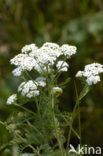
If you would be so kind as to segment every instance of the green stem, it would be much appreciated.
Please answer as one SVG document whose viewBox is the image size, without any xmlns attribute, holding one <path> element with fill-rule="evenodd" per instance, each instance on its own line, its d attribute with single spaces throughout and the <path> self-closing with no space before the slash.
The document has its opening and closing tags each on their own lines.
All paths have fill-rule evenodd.
<svg viewBox="0 0 103 156">
<path fill-rule="evenodd" d="M 72 115 L 72 122 L 71 123 L 69 132 L 67 142 L 67 150 L 69 150 L 69 146 L 71 135 L 72 128 L 75 115 L 76 108 L 78 107 L 79 117 L 79 128 L 80 142 L 80 146 L 81 144 L 81 129 L 80 116 L 80 111 L 79 104 L 80 100 L 79 99 L 77 89 L 76 84 L 74 81 L 75 86 L 76 98 L 76 103 L 74 107 L 74 109 Z"/>
<path fill-rule="evenodd" d="M 79 130 L 80 142 L 80 147 L 81 145 L 81 127 L 80 114 L 80 107 L 78 102 L 78 118 Z M 76 98 L 77 101 L 79 101 L 78 91 L 77 90 L 76 83 L 74 81 L 75 86 Z"/>
<path fill-rule="evenodd" d="M 79 103 L 78 99 L 74 107 L 72 115 L 72 120 L 70 125 L 70 129 L 68 134 L 67 143 L 67 150 L 69 150 L 69 146 L 71 135 L 72 128 L 75 115 L 75 112 L 77 107 Z"/>
<path fill-rule="evenodd" d="M 79 116 L 78 114 L 79 126 L 79 130 L 80 142 L 80 147 L 82 142 L 81 133 L 81 126 L 80 113 L 80 108 L 78 103 L 78 110 Z"/>
<path fill-rule="evenodd" d="M 23 76 L 19 77 L 26 82 L 27 81 L 25 77 Z"/>
<path fill-rule="evenodd" d="M 54 96 L 52 92 L 52 117 L 54 128 L 55 133 L 56 137 L 59 147 L 61 155 L 62 156 L 63 156 L 62 144 L 59 137 L 56 124 L 55 120 L 54 107 Z"/>
<path fill-rule="evenodd" d="M 28 146 L 33 150 L 33 151 L 37 153 L 38 156 L 40 156 L 40 153 L 31 145 Z"/>
</svg>

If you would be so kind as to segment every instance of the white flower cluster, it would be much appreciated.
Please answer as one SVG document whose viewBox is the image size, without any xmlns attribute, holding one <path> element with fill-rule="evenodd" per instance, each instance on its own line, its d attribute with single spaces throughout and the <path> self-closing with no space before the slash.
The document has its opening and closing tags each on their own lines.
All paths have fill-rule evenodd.
<svg viewBox="0 0 103 156">
<path fill-rule="evenodd" d="M 44 87 L 46 86 L 46 81 L 45 83 L 46 78 L 42 77 L 39 77 L 35 79 L 35 84 L 36 82 L 37 86 Z"/>
<path fill-rule="evenodd" d="M 69 58 L 76 53 L 77 48 L 75 46 L 71 46 L 67 44 L 65 44 L 61 46 L 60 49 L 60 50 L 64 56 L 65 55 L 68 59 Z"/>
<path fill-rule="evenodd" d="M 17 98 L 17 94 L 14 94 L 10 96 L 7 100 L 7 104 L 12 104 L 16 102 Z"/>
<path fill-rule="evenodd" d="M 16 67 L 18 68 L 15 68 L 12 72 L 13 75 L 18 77 L 18 76 L 22 75 L 22 72 L 24 70 L 20 67 Z"/>
<path fill-rule="evenodd" d="M 27 45 L 23 47 L 21 51 L 23 51 L 21 52 L 26 54 L 31 51 L 36 50 L 39 48 L 34 44 L 29 44 L 31 45 Z"/>
<path fill-rule="evenodd" d="M 100 77 L 99 74 L 103 72 L 103 65 L 102 65 L 98 63 L 91 63 L 93 64 L 86 65 L 84 69 L 84 71 L 79 71 L 76 75 L 76 77 L 86 77 L 87 78 L 86 81 L 88 85 L 96 84 L 96 83 L 100 81 Z"/>
<path fill-rule="evenodd" d="M 13 64 L 18 67 L 14 70 L 13 70 L 12 74 L 13 72 L 14 76 L 19 76 L 23 73 L 21 72 L 26 70 L 31 71 L 34 67 L 36 63 L 35 58 L 34 60 L 31 56 L 30 58 L 27 54 L 20 54 L 14 57 L 14 58 L 10 60 L 11 64 Z"/>
<path fill-rule="evenodd" d="M 60 71 L 67 71 L 69 66 L 66 62 L 62 61 L 58 61 L 56 65 L 56 66 L 59 72 Z"/>
<path fill-rule="evenodd" d="M 51 70 L 51 65 L 52 67 L 55 63 L 58 57 L 63 56 L 67 57 L 65 58 L 70 58 L 72 55 L 76 53 L 76 47 L 65 44 L 60 47 L 59 45 L 54 43 L 47 42 L 43 44 L 43 46 L 39 48 L 34 44 L 27 45 L 22 48 L 21 53 L 22 54 L 19 54 L 12 59 L 10 60 L 11 64 L 15 65 L 17 68 L 11 72 L 15 75 L 13 76 L 19 76 L 21 75 L 23 71 L 27 70 L 30 71 L 34 69 L 38 72 L 41 73 L 44 71 L 46 71 L 50 72 Z M 67 71 L 67 68 L 68 66 L 65 62 L 63 66 L 66 66 L 61 70 L 63 71 Z M 57 66 L 55 67 L 59 68 L 60 66 L 60 61 Z"/>
<path fill-rule="evenodd" d="M 46 42 L 39 48 L 34 44 L 27 45 L 25 46 L 21 49 L 21 53 L 17 55 L 12 59 L 11 58 L 10 63 L 16 66 L 16 67 L 12 72 L 14 76 L 20 76 L 26 71 L 36 70 L 39 74 L 45 73 L 46 75 L 49 71 L 50 73 L 53 69 L 53 67 L 56 67 L 58 72 L 60 72 L 67 71 L 69 66 L 67 63 L 68 62 L 62 61 L 62 60 L 70 58 L 72 55 L 76 53 L 76 48 L 75 46 L 71 46 L 67 44 L 62 45 L 61 48 L 58 44 L 47 42 Z M 40 95 L 40 87 L 45 87 L 46 85 L 46 79 L 43 77 L 39 77 L 34 80 L 29 80 L 26 82 L 22 82 L 18 88 L 18 92 L 19 92 L 24 96 L 28 97 L 29 98 L 35 97 L 39 95 Z M 10 103 L 9 101 L 8 103 Z"/>
<path fill-rule="evenodd" d="M 30 98 L 35 97 L 39 95 L 40 95 L 40 91 L 38 89 L 39 85 L 41 87 L 45 87 L 46 85 L 45 78 L 43 77 L 38 77 L 37 79 L 33 81 L 31 80 L 30 80 L 26 82 L 22 82 L 18 88 L 18 92 L 21 92 L 22 95 L 27 97 Z"/>
</svg>

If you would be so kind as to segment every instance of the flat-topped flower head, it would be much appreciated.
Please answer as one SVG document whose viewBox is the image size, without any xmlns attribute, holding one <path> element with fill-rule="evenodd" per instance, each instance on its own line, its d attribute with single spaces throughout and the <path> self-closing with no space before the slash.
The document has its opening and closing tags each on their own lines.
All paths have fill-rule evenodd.
<svg viewBox="0 0 103 156">
<path fill-rule="evenodd" d="M 7 104 L 10 104 L 8 105 L 15 103 L 17 100 L 17 94 L 14 94 L 10 96 L 7 100 Z"/>
<path fill-rule="evenodd" d="M 47 47 L 54 50 L 58 49 L 59 51 L 59 45 L 55 43 L 49 42 L 45 42 L 47 43 L 44 43 L 42 47 Z"/>
<path fill-rule="evenodd" d="M 103 72 L 103 65 L 102 65 L 98 63 L 91 63 L 93 64 L 89 64 L 85 66 L 84 71 L 78 71 L 76 75 L 76 77 L 85 77 L 86 79 L 87 84 L 89 85 L 96 84 L 98 82 L 100 82 L 100 78 L 99 74 Z"/>
<path fill-rule="evenodd" d="M 39 91 L 37 89 L 37 84 L 35 83 L 31 80 L 30 80 L 26 82 L 22 82 L 18 88 L 18 92 L 21 92 L 22 96 L 26 96 L 30 98 L 33 97 L 37 96 L 38 94 L 39 96 Z"/>
<path fill-rule="evenodd" d="M 19 54 L 17 55 L 12 59 L 11 58 L 10 63 L 16 66 L 21 66 L 21 63 L 24 62 L 25 58 L 29 56 L 26 54 Z"/>
<path fill-rule="evenodd" d="M 23 70 L 22 69 L 21 67 L 16 67 L 18 68 L 15 68 L 12 72 L 13 75 L 17 77 L 22 75 Z"/>
<path fill-rule="evenodd" d="M 69 58 L 73 55 L 76 54 L 77 48 L 74 46 L 69 45 L 67 44 L 63 44 L 60 49 L 62 54 L 63 55 L 64 55 L 68 58 Z"/>
<path fill-rule="evenodd" d="M 35 70 L 39 73 L 47 72 L 51 72 L 53 68 L 56 64 L 57 60 L 63 61 L 64 58 L 65 57 L 65 61 L 66 60 L 72 56 L 72 55 L 76 53 L 76 48 L 77 47 L 66 44 L 63 44 L 61 47 L 57 44 L 56 43 L 46 42 L 39 48 L 34 44 L 27 45 L 22 48 L 21 53 L 16 56 L 12 59 L 11 58 L 10 63 L 16 66 L 17 68 L 12 72 L 14 76 L 21 76 L 24 71 L 26 70 L 28 71 Z M 62 71 L 67 71 L 67 68 L 68 66 L 65 62 L 65 67 L 60 70 Z M 57 66 L 59 67 L 60 61 Z M 61 56 L 65 56 L 64 57 L 63 57 Z"/>
<path fill-rule="evenodd" d="M 39 95 L 40 95 L 40 91 L 39 91 L 38 87 L 45 87 L 46 85 L 45 78 L 43 77 L 39 77 L 34 80 L 35 81 L 30 80 L 26 82 L 22 82 L 18 88 L 18 92 L 21 92 L 21 95 L 24 96 L 28 97 L 29 98 L 35 97 Z"/>
<path fill-rule="evenodd" d="M 21 67 L 22 71 L 25 70 L 31 71 L 34 67 L 36 63 L 35 58 L 34 60 L 31 56 L 30 58 L 27 54 L 18 54 L 18 55 L 14 57 L 14 58 L 10 60 L 11 64 L 16 65 L 14 66 L 20 67 L 19 70 Z"/>
<path fill-rule="evenodd" d="M 31 51 L 37 50 L 39 48 L 34 44 L 29 44 L 31 45 L 26 45 L 21 49 L 22 53 L 25 53 L 26 54 Z"/>
</svg>

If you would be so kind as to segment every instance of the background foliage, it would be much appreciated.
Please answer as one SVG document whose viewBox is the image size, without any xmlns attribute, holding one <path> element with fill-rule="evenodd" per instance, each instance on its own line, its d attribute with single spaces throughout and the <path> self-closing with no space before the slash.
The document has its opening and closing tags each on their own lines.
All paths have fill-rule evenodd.
<svg viewBox="0 0 103 156">
<path fill-rule="evenodd" d="M 61 79 L 63 79 L 70 74 L 72 75 L 71 83 L 64 89 L 64 92 L 61 98 L 60 108 L 64 110 L 67 109 L 71 111 L 74 105 L 75 100 L 74 83 L 74 76 L 76 72 L 80 69 L 82 70 L 85 64 L 91 63 L 95 61 L 103 64 L 103 1 L 101 0 L 51 0 L 53 1 L 47 0 L 0 0 L 0 120 L 5 121 L 9 116 L 11 111 L 14 110 L 6 106 L 6 99 L 11 93 L 15 92 L 20 80 L 12 76 L 11 71 L 13 67 L 9 64 L 9 59 L 16 55 L 25 44 L 29 44 L 33 42 L 40 46 L 46 41 L 55 42 L 59 44 L 67 43 L 76 45 L 78 49 L 78 53 L 70 60 L 70 71 L 62 76 Z M 102 125 L 103 109 L 103 80 L 102 82 L 93 87 L 91 91 L 81 103 L 82 139 L 83 143 L 93 146 L 101 146 L 103 142 L 101 138 L 102 138 L 103 124 Z M 0 147 L 3 143 L 7 143 L 10 139 L 10 136 L 7 130 L 0 124 Z M 71 142 L 72 143 L 77 146 L 78 141 L 73 135 Z M 78 80 L 76 80 L 79 92 L 80 90 L 80 85 Z M 75 123 L 75 127 L 77 127 L 76 122 Z M 7 153 L 8 151 L 4 152 Z"/>
</svg>

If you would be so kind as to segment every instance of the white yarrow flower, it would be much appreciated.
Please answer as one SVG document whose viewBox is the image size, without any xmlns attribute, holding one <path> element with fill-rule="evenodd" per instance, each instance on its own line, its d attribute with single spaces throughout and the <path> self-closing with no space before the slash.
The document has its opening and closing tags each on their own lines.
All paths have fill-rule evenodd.
<svg viewBox="0 0 103 156">
<path fill-rule="evenodd" d="M 57 69 L 60 71 L 67 71 L 69 66 L 66 62 L 62 61 L 58 61 L 56 65 Z"/>
<path fill-rule="evenodd" d="M 54 49 L 59 49 L 59 45 L 55 43 L 49 42 L 45 42 L 47 43 L 44 43 L 42 47 L 49 47 L 51 49 L 56 50 Z"/>
<path fill-rule="evenodd" d="M 40 94 L 39 90 L 37 89 L 38 83 L 35 81 L 30 80 L 26 82 L 22 82 L 18 88 L 18 92 L 21 92 L 22 96 L 25 96 L 29 98 L 34 97 L 35 97 Z"/>
<path fill-rule="evenodd" d="M 62 45 L 61 47 L 57 44 L 49 42 L 47 42 L 43 44 L 42 47 L 39 48 L 34 44 L 27 45 L 22 48 L 21 52 L 23 53 L 19 54 L 12 59 L 11 58 L 10 63 L 16 66 L 17 67 L 13 72 L 14 76 L 21 76 L 22 72 L 26 70 L 28 71 L 35 70 L 39 73 L 47 72 L 50 73 L 53 68 L 54 64 L 55 66 L 56 61 L 59 57 L 63 55 L 68 58 L 69 58 L 74 54 L 76 53 L 76 48 L 75 46 L 71 46 L 67 44 Z M 67 64 L 66 67 L 62 68 L 61 72 L 62 71 L 67 71 Z"/>
<path fill-rule="evenodd" d="M 31 71 L 35 66 L 37 62 L 36 61 L 34 58 L 30 57 L 26 54 L 20 54 L 14 57 L 14 58 L 10 60 L 11 64 L 16 65 L 14 66 L 20 67 L 18 69 L 23 71 L 26 70 Z"/>
<path fill-rule="evenodd" d="M 31 51 L 36 50 L 39 48 L 34 44 L 29 44 L 31 45 L 26 45 L 22 48 L 21 52 L 22 50 L 22 53 L 26 53 L 25 54 Z"/>
<path fill-rule="evenodd" d="M 35 91 L 30 91 L 25 95 L 29 98 L 35 97 L 39 95 L 40 95 L 40 94 L 39 90 L 33 90 Z"/>
<path fill-rule="evenodd" d="M 82 77 L 84 73 L 83 71 L 78 71 L 76 75 L 76 77 Z"/>
<path fill-rule="evenodd" d="M 17 94 L 14 94 L 10 96 L 7 100 L 7 104 L 12 104 L 16 102 L 17 98 Z"/>
<path fill-rule="evenodd" d="M 62 54 L 66 56 L 68 58 L 69 58 L 76 53 L 77 49 L 75 46 L 67 45 L 69 44 L 66 44 L 62 45 L 60 49 Z"/>
<path fill-rule="evenodd" d="M 86 81 L 88 84 L 88 85 L 97 84 L 95 83 L 100 82 L 100 76 L 95 76 L 91 75 L 93 76 L 88 77 Z"/>
<path fill-rule="evenodd" d="M 21 67 L 18 67 L 12 71 L 12 74 L 17 77 L 22 75 L 22 73 L 23 71 Z"/>
<path fill-rule="evenodd" d="M 100 82 L 100 78 L 99 74 L 103 72 L 103 65 L 102 65 L 98 63 L 91 63 L 93 64 L 86 65 L 84 69 L 84 71 L 79 71 L 77 72 L 76 77 L 86 77 L 87 78 L 86 81 L 88 85 L 97 84 L 95 83 Z"/>
<path fill-rule="evenodd" d="M 38 86 L 45 87 L 46 85 L 46 81 L 45 83 L 46 78 L 44 77 L 39 77 L 35 79 L 35 83 L 36 82 Z"/>
</svg>

